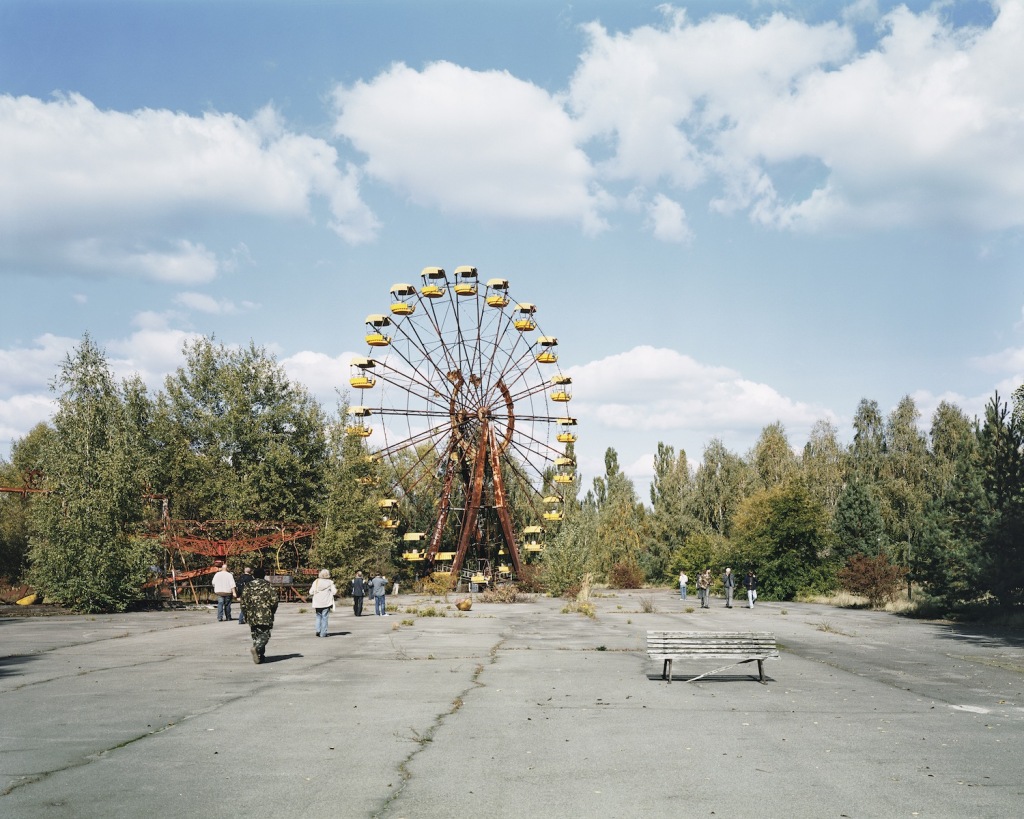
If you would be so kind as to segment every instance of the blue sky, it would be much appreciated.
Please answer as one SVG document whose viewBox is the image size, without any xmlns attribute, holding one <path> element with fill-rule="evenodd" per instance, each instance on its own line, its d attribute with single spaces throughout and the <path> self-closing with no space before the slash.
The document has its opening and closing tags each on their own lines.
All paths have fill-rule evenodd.
<svg viewBox="0 0 1024 819">
<path fill-rule="evenodd" d="M 601 471 L 605 447 L 613 446 L 643 495 L 658 441 L 684 449 L 695 464 L 712 437 L 743 454 L 766 425 L 781 420 L 797 449 L 820 419 L 834 423 L 845 442 L 858 401 L 872 398 L 887 412 L 908 393 L 916 399 L 924 427 L 943 398 L 976 415 L 996 388 L 1006 396 L 1024 380 L 1024 150 L 1024 2 L 697 2 L 669 6 L 634 2 L 387 2 L 5 1 L 0 11 L 0 454 L 53 410 L 49 385 L 64 355 L 88 332 L 104 347 L 118 375 L 138 372 L 155 391 L 181 361 L 181 343 L 197 334 L 265 346 L 330 409 L 362 342 L 364 316 L 386 309 L 391 284 L 417 280 L 422 267 L 476 265 L 482 278 L 507 277 L 514 300 L 536 302 L 543 331 L 559 338 L 562 370 L 574 378 L 580 468 L 588 478 Z"/>
</svg>

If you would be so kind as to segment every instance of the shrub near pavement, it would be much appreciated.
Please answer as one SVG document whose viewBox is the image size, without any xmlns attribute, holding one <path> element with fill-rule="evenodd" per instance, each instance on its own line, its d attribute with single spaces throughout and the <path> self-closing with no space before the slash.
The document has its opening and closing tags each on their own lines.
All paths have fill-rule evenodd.
<svg viewBox="0 0 1024 819">
<path fill-rule="evenodd" d="M 623 561 L 613 565 L 608 575 L 608 583 L 611 588 L 632 589 L 641 588 L 645 580 L 643 571 L 637 563 L 632 561 Z"/>
<path fill-rule="evenodd" d="M 906 577 L 907 569 L 890 563 L 886 555 L 881 554 L 873 558 L 858 554 L 850 558 L 846 567 L 839 572 L 839 579 L 843 587 L 854 594 L 859 594 L 868 598 L 869 604 L 872 608 L 878 608 L 894 598 L 900 589 Z"/>
<path fill-rule="evenodd" d="M 515 603 L 522 599 L 517 586 L 513 584 L 509 584 L 487 589 L 478 595 L 476 599 L 480 602 L 485 603 Z"/>
</svg>

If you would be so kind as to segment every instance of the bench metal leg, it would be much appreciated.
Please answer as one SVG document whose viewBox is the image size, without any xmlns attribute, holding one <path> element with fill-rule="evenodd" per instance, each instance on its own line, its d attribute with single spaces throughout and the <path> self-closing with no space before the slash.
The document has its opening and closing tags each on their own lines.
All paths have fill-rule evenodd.
<svg viewBox="0 0 1024 819">
<path fill-rule="evenodd" d="M 663 666 L 663 672 L 662 679 L 667 679 L 668 683 L 671 683 L 672 679 L 671 674 L 672 659 L 665 659 Z"/>
<path fill-rule="evenodd" d="M 759 681 L 763 684 L 765 680 L 763 669 L 763 659 L 757 659 L 759 674 Z"/>
</svg>

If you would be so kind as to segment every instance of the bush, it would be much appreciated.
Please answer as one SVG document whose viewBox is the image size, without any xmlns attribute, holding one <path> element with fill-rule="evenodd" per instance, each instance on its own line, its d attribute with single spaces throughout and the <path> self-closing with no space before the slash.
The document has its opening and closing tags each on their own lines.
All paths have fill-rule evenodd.
<svg viewBox="0 0 1024 819">
<path fill-rule="evenodd" d="M 908 569 L 890 563 L 886 555 L 882 553 L 873 558 L 858 554 L 850 558 L 846 567 L 839 572 L 839 580 L 843 587 L 854 594 L 859 594 L 868 598 L 869 604 L 872 608 L 879 608 L 896 597 L 905 579 Z"/>
<path fill-rule="evenodd" d="M 545 589 L 542 580 L 541 570 L 539 565 L 525 564 L 521 565 L 517 584 L 520 591 L 528 593 L 542 593 Z"/>
<path fill-rule="evenodd" d="M 614 564 L 609 572 L 608 578 L 609 586 L 613 588 L 626 589 L 634 589 L 642 587 L 644 580 L 643 571 L 635 561 L 623 561 Z"/>
<path fill-rule="evenodd" d="M 520 600 L 519 590 L 515 584 L 509 584 L 487 589 L 477 596 L 477 601 L 484 603 L 514 603 Z"/>
</svg>

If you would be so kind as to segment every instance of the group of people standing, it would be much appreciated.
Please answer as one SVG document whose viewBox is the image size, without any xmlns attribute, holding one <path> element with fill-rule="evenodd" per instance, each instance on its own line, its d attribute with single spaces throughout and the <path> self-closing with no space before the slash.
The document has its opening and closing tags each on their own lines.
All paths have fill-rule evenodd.
<svg viewBox="0 0 1024 819">
<path fill-rule="evenodd" d="M 217 621 L 232 621 L 232 601 L 240 601 L 238 624 L 249 624 L 253 644 L 251 651 L 254 662 L 258 664 L 264 662 L 266 646 L 270 639 L 279 600 L 277 592 L 266 578 L 265 569 L 246 566 L 237 580 L 221 560 L 214 563 L 218 569 L 213 578 L 213 591 L 217 598 Z M 329 614 L 336 609 L 335 599 L 339 593 L 328 569 L 321 569 L 310 588 L 309 593 L 315 614 L 315 636 L 325 639 L 328 635 Z M 387 616 L 386 603 L 387 579 L 379 572 L 370 580 L 364 579 L 361 570 L 351 582 L 354 616 L 361 616 L 365 596 L 373 596 L 376 616 Z M 393 593 L 397 594 L 399 583 L 395 580 Z"/>
<path fill-rule="evenodd" d="M 710 608 L 709 599 L 712 577 L 711 569 L 708 567 L 697 575 L 697 588 L 700 608 Z M 722 580 L 726 601 L 725 608 L 733 608 L 734 591 L 736 587 L 736 578 L 731 568 L 726 568 Z M 748 607 L 753 608 L 757 598 L 758 579 L 754 571 L 749 571 L 743 581 L 743 585 L 747 592 Z M 689 578 L 684 569 L 679 576 L 680 595 L 682 600 L 688 600 L 688 588 Z"/>
</svg>

